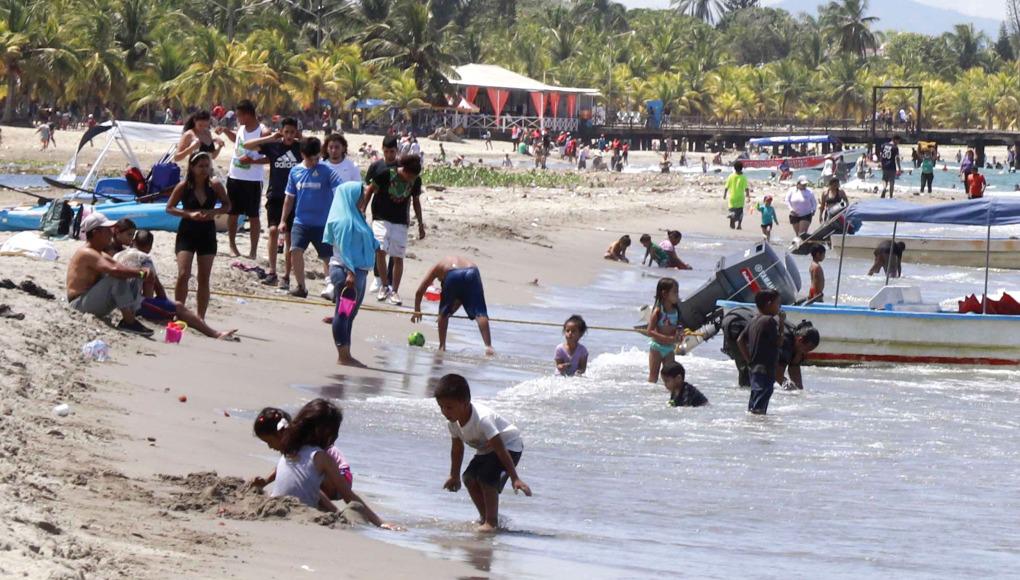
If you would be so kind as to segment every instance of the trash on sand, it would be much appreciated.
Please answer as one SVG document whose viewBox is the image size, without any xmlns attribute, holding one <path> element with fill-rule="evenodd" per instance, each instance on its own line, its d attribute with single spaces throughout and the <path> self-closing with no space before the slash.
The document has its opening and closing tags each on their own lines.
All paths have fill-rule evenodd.
<svg viewBox="0 0 1020 580">
<path fill-rule="evenodd" d="M 84 357 L 100 362 L 104 362 L 109 360 L 109 346 L 102 340 L 96 339 L 85 344 L 82 348 L 82 353 Z"/>
</svg>

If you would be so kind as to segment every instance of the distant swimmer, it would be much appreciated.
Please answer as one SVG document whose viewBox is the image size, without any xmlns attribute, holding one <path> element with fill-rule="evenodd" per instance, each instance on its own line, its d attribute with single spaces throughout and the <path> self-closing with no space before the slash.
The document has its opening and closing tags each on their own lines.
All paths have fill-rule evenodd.
<svg viewBox="0 0 1020 580">
<path fill-rule="evenodd" d="M 488 355 L 494 355 L 491 339 L 489 320 L 482 282 L 477 265 L 464 257 L 450 256 L 441 260 L 432 267 L 423 279 L 416 293 L 414 311 L 410 320 L 416 323 L 422 320 L 421 303 L 426 291 L 433 281 L 439 281 L 442 286 L 438 318 L 439 350 L 444 351 L 446 347 L 446 339 L 449 320 L 462 306 L 469 319 L 476 321 Z"/>
<path fill-rule="evenodd" d="M 874 262 L 868 273 L 869 277 L 883 270 L 887 272 L 890 278 L 898 278 L 902 276 L 901 267 L 902 255 L 906 248 L 906 244 L 901 241 L 897 241 L 894 246 L 892 240 L 884 240 L 874 249 Z"/>
</svg>

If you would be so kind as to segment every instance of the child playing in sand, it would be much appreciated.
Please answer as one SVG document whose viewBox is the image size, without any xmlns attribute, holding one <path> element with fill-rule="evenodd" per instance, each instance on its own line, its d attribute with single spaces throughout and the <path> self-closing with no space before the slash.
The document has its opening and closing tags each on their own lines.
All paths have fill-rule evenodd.
<svg viewBox="0 0 1020 580">
<path fill-rule="evenodd" d="M 554 357 L 555 364 L 559 373 L 564 376 L 584 375 L 588 359 L 588 351 L 579 341 L 587 333 L 587 325 L 582 317 L 576 314 L 569 317 L 563 325 L 564 342 L 557 346 Z"/>
<path fill-rule="evenodd" d="M 676 344 L 682 337 L 682 322 L 680 318 L 678 288 L 678 283 L 673 278 L 663 278 L 658 282 L 655 294 L 655 302 L 645 331 L 650 338 L 649 345 L 649 371 L 648 382 L 653 384 L 658 382 L 660 370 L 664 364 L 674 362 Z"/>
<path fill-rule="evenodd" d="M 328 451 L 335 443 L 342 418 L 341 410 L 328 401 L 320 398 L 307 403 L 291 421 L 286 421 L 285 414 L 276 409 L 267 409 L 260 413 L 261 422 L 256 418 L 256 435 L 260 430 L 268 435 L 263 440 L 272 448 L 282 454 L 271 477 L 274 484 L 272 497 L 291 496 L 297 498 L 306 505 L 331 512 L 338 510 L 327 495 L 333 493 L 374 525 L 387 529 L 399 529 L 382 521 L 352 489 L 349 481 L 341 472 L 337 462 Z M 255 486 L 266 485 L 269 481 L 256 479 Z"/>
<path fill-rule="evenodd" d="M 463 460 L 465 443 L 475 449 L 477 453 L 463 473 L 463 481 L 479 514 L 479 532 L 494 532 L 498 526 L 499 496 L 509 477 L 514 492 L 523 491 L 527 497 L 532 495 L 530 488 L 518 475 L 516 468 L 523 451 L 523 444 L 518 428 L 488 408 L 471 402 L 470 388 L 465 378 L 455 374 L 447 374 L 440 379 L 434 395 L 443 415 L 448 420 L 448 429 L 451 436 L 451 464 L 450 475 L 443 487 L 454 493 L 462 487 L 460 469 Z"/>
<path fill-rule="evenodd" d="M 823 297 L 825 282 L 824 273 L 821 264 L 825 257 L 826 253 L 825 247 L 821 244 L 815 244 L 811 249 L 810 254 L 813 261 L 809 269 L 811 284 L 808 296 L 808 299 L 820 302 Z"/>
<path fill-rule="evenodd" d="M 773 198 L 771 194 L 766 194 L 763 198 L 763 202 L 755 206 L 761 215 L 761 228 L 767 242 L 771 242 L 771 235 L 773 226 L 779 223 L 775 213 L 775 209 L 772 205 Z"/>
<path fill-rule="evenodd" d="M 693 268 L 680 259 L 677 253 L 677 248 L 682 240 L 682 233 L 676 230 L 669 230 L 667 233 L 667 238 L 659 243 L 659 248 L 666 252 L 668 259 L 667 267 L 672 267 L 683 270 L 689 270 Z"/>
<path fill-rule="evenodd" d="M 281 448 L 283 433 L 292 421 L 291 416 L 284 410 L 272 407 L 265 407 L 256 418 L 253 427 L 254 434 L 272 450 L 279 452 Z M 341 474 L 350 485 L 354 479 L 349 464 L 339 449 L 334 444 L 325 451 L 336 463 Z M 276 480 L 276 468 L 266 478 L 258 477 L 253 479 L 252 484 L 260 489 Z M 329 486 L 327 482 L 323 482 L 322 492 L 331 500 L 339 499 L 339 494 L 337 490 Z"/>
<path fill-rule="evenodd" d="M 728 198 L 729 216 L 729 225 L 731 229 L 742 230 L 742 222 L 748 184 L 747 177 L 742 174 L 743 165 L 739 160 L 733 164 L 734 173 L 728 177 L 725 184 L 724 199 Z"/>
<path fill-rule="evenodd" d="M 624 262 L 625 263 L 629 263 L 626 253 L 627 250 L 632 243 L 629 235 L 624 235 L 608 247 L 604 258 L 608 260 Z"/>
<path fill-rule="evenodd" d="M 668 252 L 660 246 L 653 243 L 650 234 L 643 234 L 639 240 L 641 244 L 646 249 L 646 253 L 642 260 L 642 266 L 647 260 L 648 266 L 656 265 L 663 268 L 675 267 L 679 269 L 690 269 L 687 265 L 680 262 L 678 258 L 674 261 Z"/>
<path fill-rule="evenodd" d="M 669 406 L 674 407 L 695 407 L 707 405 L 709 400 L 695 387 L 685 381 L 685 368 L 679 363 L 672 362 L 664 364 L 661 373 L 664 385 L 670 393 Z"/>
</svg>

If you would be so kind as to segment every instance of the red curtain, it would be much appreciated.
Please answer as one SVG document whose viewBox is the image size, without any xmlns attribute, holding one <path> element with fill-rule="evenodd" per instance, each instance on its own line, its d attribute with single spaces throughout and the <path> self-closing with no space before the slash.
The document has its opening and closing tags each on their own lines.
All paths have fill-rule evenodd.
<svg viewBox="0 0 1020 580">
<path fill-rule="evenodd" d="M 474 104 L 475 99 L 480 88 L 476 86 L 467 86 L 466 89 L 466 100 L 470 103 Z"/>
<path fill-rule="evenodd" d="M 568 117 L 572 118 L 575 116 L 576 100 L 577 95 L 573 93 L 569 93 L 567 96 L 567 111 Z"/>
<path fill-rule="evenodd" d="M 532 103 L 537 113 L 540 118 L 544 118 L 545 108 L 545 94 L 542 92 L 534 91 L 529 93 L 531 97 Z"/>
<path fill-rule="evenodd" d="M 503 109 L 509 97 L 509 91 L 493 88 L 487 88 L 487 94 L 491 103 L 492 103 L 496 117 L 500 117 Z"/>
<path fill-rule="evenodd" d="M 558 111 L 558 107 L 560 100 L 560 93 L 556 92 L 551 92 L 549 95 L 549 99 L 551 107 L 552 115 L 554 117 L 559 117 Z"/>
</svg>

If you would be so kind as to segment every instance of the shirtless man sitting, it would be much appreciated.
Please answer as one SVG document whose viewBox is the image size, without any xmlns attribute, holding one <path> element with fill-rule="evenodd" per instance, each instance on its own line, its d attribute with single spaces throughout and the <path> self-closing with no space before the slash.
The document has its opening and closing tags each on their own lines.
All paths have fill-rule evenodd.
<svg viewBox="0 0 1020 580">
<path fill-rule="evenodd" d="M 438 315 L 439 351 L 445 351 L 449 319 L 463 306 L 469 319 L 476 320 L 486 349 L 486 354 L 490 356 L 494 354 L 491 342 L 489 323 L 481 278 L 477 266 L 465 257 L 449 256 L 441 260 L 430 269 L 422 281 L 415 295 L 415 308 L 410 321 L 416 323 L 422 320 L 421 304 L 423 296 L 434 280 L 438 280 L 442 285 L 442 290 Z"/>
<path fill-rule="evenodd" d="M 94 212 L 82 221 L 81 228 L 86 237 L 86 244 L 78 249 L 72 257 L 68 266 L 66 283 L 68 304 L 76 310 L 102 318 L 107 316 L 115 310 L 120 310 L 123 319 L 116 325 L 119 330 L 150 336 L 154 331 L 137 321 L 135 313 L 142 303 L 142 284 L 152 274 L 148 268 L 129 268 L 121 265 L 103 252 L 113 243 L 115 222 L 106 218 L 102 213 Z"/>
</svg>

